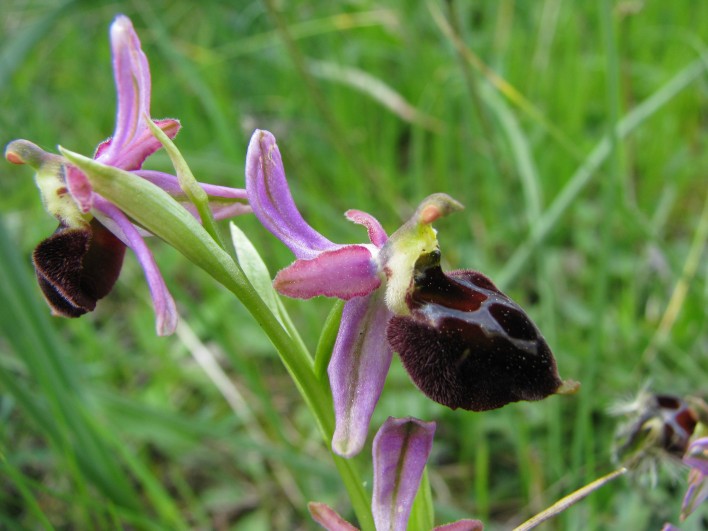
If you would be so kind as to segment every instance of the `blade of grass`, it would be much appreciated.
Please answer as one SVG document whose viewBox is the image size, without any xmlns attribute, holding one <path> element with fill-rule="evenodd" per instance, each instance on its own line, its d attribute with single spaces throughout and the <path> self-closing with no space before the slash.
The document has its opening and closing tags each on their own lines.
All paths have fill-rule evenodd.
<svg viewBox="0 0 708 531">
<path fill-rule="evenodd" d="M 589 154 L 570 178 L 565 186 L 532 228 L 528 238 L 518 247 L 499 274 L 494 278 L 497 284 L 502 290 L 519 274 L 536 248 L 555 228 L 562 216 L 578 197 L 611 153 L 611 143 L 607 134 Z M 683 68 L 653 94 L 628 113 L 617 124 L 616 131 L 619 138 L 623 139 L 655 114 L 700 76 L 707 69 L 701 58 Z"/>
<path fill-rule="evenodd" d="M 2 305 L 0 326 L 12 349 L 24 363 L 31 378 L 42 393 L 30 393 L 17 383 L 16 376 L 0 366 L 0 379 L 43 435 L 47 437 L 54 452 L 69 470 L 76 468 L 77 478 L 86 478 L 111 502 L 137 513 L 141 512 L 143 504 L 134 487 L 133 479 L 126 474 L 120 462 L 116 458 L 115 444 L 110 441 L 86 408 L 85 404 L 91 404 L 87 392 L 79 376 L 83 371 L 72 362 L 64 341 L 54 331 L 48 321 L 48 311 L 39 309 L 35 291 L 30 286 L 27 272 L 22 267 L 5 230 L 0 226 L 0 291 L 0 297 L 13 304 L 10 311 L 8 305 Z M 177 511 L 168 503 L 161 503 L 156 509 L 158 518 L 166 517 L 165 522 L 173 521 L 169 516 Z M 161 499 L 166 500 L 168 495 L 162 494 Z"/>
<path fill-rule="evenodd" d="M 601 202 L 600 243 L 594 257 L 593 278 L 594 291 L 592 305 L 594 314 L 589 355 L 585 356 L 584 383 L 589 389 L 594 389 L 598 372 L 600 353 L 607 352 L 607 307 L 609 287 L 609 269 L 611 257 L 615 249 L 615 222 L 620 188 L 623 176 L 621 153 L 620 135 L 618 130 L 620 111 L 619 63 L 613 16 L 613 4 L 608 0 L 603 0 L 599 12 L 606 62 L 605 92 L 607 115 L 607 136 L 608 145 L 606 178 L 601 181 Z M 596 456 L 595 439 L 592 435 L 593 428 L 591 414 L 596 405 L 594 397 L 586 393 L 580 395 L 572 445 L 572 461 L 574 470 L 585 470 L 585 482 L 591 481 L 595 471 Z M 599 523 L 593 519 L 588 522 L 588 527 L 596 527 Z M 590 510 L 590 516 L 594 518 L 598 511 Z"/>
<path fill-rule="evenodd" d="M 77 0 L 66 0 L 48 10 L 41 16 L 36 18 L 30 23 L 23 25 L 22 29 L 5 41 L 5 45 L 0 52 L 0 94 L 4 91 L 8 82 L 12 79 L 14 73 L 23 62 L 33 47 L 46 37 L 50 29 L 60 17 L 65 15 Z"/>
</svg>

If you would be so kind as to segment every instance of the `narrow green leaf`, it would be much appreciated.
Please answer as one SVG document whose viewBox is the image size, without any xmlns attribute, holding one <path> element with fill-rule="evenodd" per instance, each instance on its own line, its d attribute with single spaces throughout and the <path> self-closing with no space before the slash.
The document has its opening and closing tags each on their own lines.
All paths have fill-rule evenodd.
<svg viewBox="0 0 708 531">
<path fill-rule="evenodd" d="M 272 278 L 264 261 L 252 243 L 241 229 L 233 223 L 229 224 L 233 244 L 239 264 L 244 273 L 250 282 L 261 296 L 274 315 L 279 316 L 281 309 L 276 292 L 272 286 Z"/>
<path fill-rule="evenodd" d="M 340 325 L 343 309 L 345 302 L 338 299 L 335 302 L 326 319 L 319 339 L 315 354 L 314 370 L 317 378 L 321 381 L 325 381 L 327 368 L 329 364 Z"/>
<path fill-rule="evenodd" d="M 209 200 L 207 194 L 199 185 L 187 163 L 174 143 L 161 128 L 156 125 L 149 117 L 146 117 L 148 125 L 152 133 L 162 144 L 171 160 L 176 172 L 180 186 L 188 198 L 196 208 L 199 214 L 203 225 L 206 230 L 220 247 L 225 248 L 219 235 L 214 218 L 209 205 Z"/>
<path fill-rule="evenodd" d="M 434 525 L 434 508 L 428 474 L 428 467 L 426 466 L 424 470 L 419 489 L 416 495 L 412 508 L 408 526 L 411 531 L 428 531 L 433 529 Z"/>
</svg>

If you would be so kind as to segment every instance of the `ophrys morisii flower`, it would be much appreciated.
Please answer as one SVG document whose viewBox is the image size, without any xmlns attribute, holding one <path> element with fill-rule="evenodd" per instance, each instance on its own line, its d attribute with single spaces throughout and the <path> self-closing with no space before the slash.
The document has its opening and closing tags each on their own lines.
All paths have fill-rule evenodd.
<svg viewBox="0 0 708 531">
<path fill-rule="evenodd" d="M 542 399 L 550 394 L 573 392 L 578 384 L 561 380 L 548 345 L 526 314 L 482 275 L 469 270 L 445 274 L 440 267 L 440 252 L 433 222 L 463 207 L 446 194 L 434 194 L 423 200 L 409 221 L 389 237 L 375 217 L 357 210 L 346 211 L 346 218 L 367 228 L 370 243 L 344 245 L 331 242 L 306 223 L 293 202 L 275 138 L 269 132 L 257 130 L 252 137 L 247 155 L 246 186 L 249 202 L 261 223 L 291 249 L 298 260 L 278 273 L 273 284 L 278 292 L 301 299 L 321 295 L 345 299 L 341 324 L 328 369 L 335 409 L 336 425 L 332 448 L 342 456 L 352 456 L 363 448 L 371 418 L 391 362 L 393 349 L 398 351 L 415 384 L 430 398 L 447 406 L 478 411 L 497 408 L 514 401 Z"/>
</svg>

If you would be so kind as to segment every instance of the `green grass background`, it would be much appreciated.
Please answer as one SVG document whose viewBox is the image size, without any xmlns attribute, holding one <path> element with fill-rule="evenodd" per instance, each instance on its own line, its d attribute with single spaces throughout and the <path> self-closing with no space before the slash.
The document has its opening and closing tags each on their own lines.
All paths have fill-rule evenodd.
<svg viewBox="0 0 708 531">
<path fill-rule="evenodd" d="M 553 347 L 562 376 L 582 381 L 578 395 L 517 404 L 487 413 L 454 412 L 427 400 L 414 388 L 396 358 L 372 426 L 379 426 L 387 416 L 413 415 L 439 423 L 429 470 L 439 524 L 460 517 L 481 517 L 490 529 L 508 529 L 612 467 L 611 448 L 616 421 L 606 409 L 650 382 L 653 390 L 681 395 L 703 393 L 708 389 L 708 261 L 705 247 L 708 228 L 708 2 L 537 0 L 285 2 L 91 1 L 9 0 L 0 16 L 0 143 L 25 137 L 52 151 L 57 144 L 88 155 L 113 129 L 115 101 L 107 30 L 117 12 L 131 16 L 150 61 L 153 85 L 152 116 L 181 118 L 183 129 L 176 141 L 199 180 L 241 187 L 247 140 L 256 126 L 276 133 L 294 196 L 306 219 L 335 242 L 360 242 L 366 234 L 341 216 L 349 207 L 370 211 L 392 233 L 428 193 L 447 192 L 465 204 L 466 210 L 437 224 L 446 267 L 481 269 L 527 309 Z M 0 184 L 0 529 L 312 529 L 305 502 L 325 501 L 352 518 L 344 491 L 312 419 L 262 332 L 233 297 L 160 241 L 149 242 L 186 323 L 196 337 L 157 338 L 142 272 L 130 255 L 116 287 L 94 313 L 77 320 L 51 319 L 32 276 L 30 252 L 57 225 L 42 209 L 29 169 L 3 163 Z M 665 469 L 655 490 L 623 477 L 546 525 L 545 529 L 659 529 L 665 520 L 677 521 L 686 471 Z M 235 220 L 262 253 L 273 273 L 293 260 L 286 249 L 249 216 Z M 285 301 L 312 350 L 331 300 Z M 228 400 L 194 358 L 205 346 L 228 378 Z M 705 510 L 681 526 L 684 530 L 700 529 Z M 167 156 L 158 153 L 149 167 L 169 170 Z M 369 449 L 356 459 L 369 468 Z"/>
</svg>

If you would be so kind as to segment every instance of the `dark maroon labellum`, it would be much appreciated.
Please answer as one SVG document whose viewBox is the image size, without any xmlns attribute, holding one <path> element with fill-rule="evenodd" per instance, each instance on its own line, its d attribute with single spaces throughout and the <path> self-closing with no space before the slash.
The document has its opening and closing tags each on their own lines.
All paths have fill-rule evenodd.
<svg viewBox="0 0 708 531">
<path fill-rule="evenodd" d="M 399 353 L 404 366 L 414 382 L 429 398 L 453 409 L 460 408 L 476 411 L 491 410 L 519 400 L 539 400 L 557 392 L 562 383 L 551 351 L 537 328 L 521 308 L 496 288 L 488 278 L 473 270 L 460 270 L 445 274 L 439 266 L 439 251 L 420 257 L 417 263 L 413 288 L 406 298 L 411 315 L 393 317 L 388 326 L 387 335 L 392 348 Z"/>
<path fill-rule="evenodd" d="M 54 314 L 66 317 L 78 317 L 95 309 L 97 300 L 107 295 L 111 290 L 120 273 L 126 246 L 104 227 L 94 220 L 88 228 L 70 228 L 60 225 L 54 234 L 39 244 L 33 254 L 33 261 L 39 285 Z"/>
</svg>

